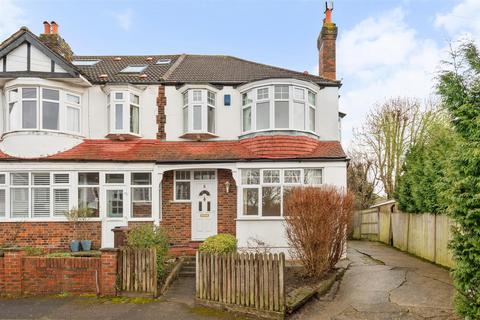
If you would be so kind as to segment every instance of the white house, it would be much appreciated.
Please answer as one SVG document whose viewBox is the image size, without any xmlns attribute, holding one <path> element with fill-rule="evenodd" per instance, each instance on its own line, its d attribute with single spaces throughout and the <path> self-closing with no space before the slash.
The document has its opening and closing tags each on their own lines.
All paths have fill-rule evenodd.
<svg viewBox="0 0 480 320">
<path fill-rule="evenodd" d="M 0 243 L 13 242 L 19 245 L 66 247 L 71 239 L 72 224 L 65 219 L 64 211 L 74 207 L 92 208 L 96 215 L 88 224 L 88 231 L 95 247 L 113 246 L 113 227 L 155 222 L 169 231 L 175 251 L 189 253 L 206 237 L 219 233 L 235 234 L 243 248 L 254 238 L 280 250 L 287 247 L 284 233 L 282 200 L 289 188 L 296 186 L 330 184 L 345 187 L 347 159 L 339 140 L 338 82 L 335 73 L 335 45 L 337 28 L 331 21 L 331 10 L 327 9 L 323 27 L 318 39 L 320 76 L 261 64 L 229 56 L 180 54 L 140 56 L 76 56 L 60 36 L 56 22 L 44 22 L 45 32 L 38 37 L 24 27 L 0 44 Z"/>
</svg>

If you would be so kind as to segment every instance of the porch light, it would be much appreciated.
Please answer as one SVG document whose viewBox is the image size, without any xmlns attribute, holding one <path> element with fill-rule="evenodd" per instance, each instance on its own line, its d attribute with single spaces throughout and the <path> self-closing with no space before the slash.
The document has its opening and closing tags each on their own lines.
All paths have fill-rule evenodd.
<svg viewBox="0 0 480 320">
<path fill-rule="evenodd" d="M 230 190 L 230 182 L 228 181 L 225 182 L 226 193 L 228 194 Z"/>
</svg>

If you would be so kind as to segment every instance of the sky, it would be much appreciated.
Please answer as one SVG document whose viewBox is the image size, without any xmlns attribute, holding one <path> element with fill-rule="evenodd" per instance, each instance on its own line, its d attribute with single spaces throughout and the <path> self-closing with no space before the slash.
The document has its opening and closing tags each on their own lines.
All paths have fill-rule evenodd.
<svg viewBox="0 0 480 320">
<path fill-rule="evenodd" d="M 167 54 L 189 53 L 196 54 L 225 54 L 299 71 L 318 73 L 318 52 L 316 43 L 324 15 L 325 0 L 135 0 L 81 0 L 0 0 L 0 40 L 5 38 L 24 25 L 38 35 L 43 29 L 42 21 L 57 21 L 61 35 L 78 55 Z M 466 38 L 480 40 L 480 0 L 335 0 L 333 18 L 339 29 L 337 44 L 337 76 L 343 83 L 340 93 L 340 110 L 348 114 L 343 123 L 343 142 L 348 149 L 353 129 L 359 127 L 368 111 L 375 105 L 390 97 L 406 96 L 425 100 L 434 94 L 435 78 L 443 60 L 448 57 L 449 43 Z"/>
</svg>

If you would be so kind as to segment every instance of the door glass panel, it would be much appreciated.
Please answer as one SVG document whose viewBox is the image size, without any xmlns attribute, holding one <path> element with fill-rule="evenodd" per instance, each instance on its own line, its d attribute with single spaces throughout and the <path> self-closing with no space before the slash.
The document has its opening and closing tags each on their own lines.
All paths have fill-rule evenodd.
<svg viewBox="0 0 480 320">
<path fill-rule="evenodd" d="M 107 190 L 107 216 L 110 217 L 123 217 L 124 209 L 123 194 L 123 190 Z"/>
</svg>

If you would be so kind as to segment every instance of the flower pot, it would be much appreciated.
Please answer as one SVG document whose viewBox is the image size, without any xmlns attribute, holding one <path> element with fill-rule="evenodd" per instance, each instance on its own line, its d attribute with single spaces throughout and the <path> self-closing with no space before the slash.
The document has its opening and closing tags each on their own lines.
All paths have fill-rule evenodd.
<svg viewBox="0 0 480 320">
<path fill-rule="evenodd" d="M 80 241 L 76 240 L 72 240 L 70 243 L 70 248 L 72 252 L 78 252 L 80 249 Z"/>
<path fill-rule="evenodd" d="M 89 251 L 91 250 L 92 242 L 91 240 L 82 240 L 80 241 L 81 243 L 82 251 Z"/>
</svg>

